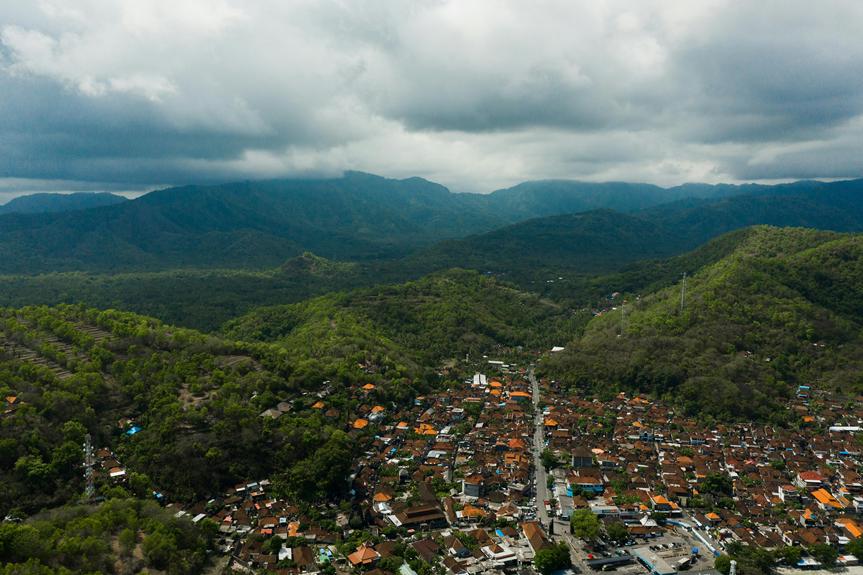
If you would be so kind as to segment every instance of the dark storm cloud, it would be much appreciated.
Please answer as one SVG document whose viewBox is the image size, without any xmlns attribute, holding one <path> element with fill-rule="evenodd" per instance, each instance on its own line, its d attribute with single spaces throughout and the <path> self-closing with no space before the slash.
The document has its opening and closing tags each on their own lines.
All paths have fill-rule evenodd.
<svg viewBox="0 0 863 575">
<path fill-rule="evenodd" d="M 531 3 L 484 0 L 390 2 L 181 0 L 143 2 L 103 0 L 47 0 L 0 8 L 0 195 L 28 180 L 66 190 L 87 186 L 129 190 L 167 183 L 210 182 L 228 179 L 338 173 L 342 169 L 363 169 L 395 176 L 421 174 L 462 190 L 481 191 L 531 178 L 626 179 L 671 184 L 687 180 L 737 180 L 859 176 L 863 168 L 856 152 L 863 141 L 863 7 L 853 0 L 817 3 L 797 1 L 540 1 Z"/>
</svg>

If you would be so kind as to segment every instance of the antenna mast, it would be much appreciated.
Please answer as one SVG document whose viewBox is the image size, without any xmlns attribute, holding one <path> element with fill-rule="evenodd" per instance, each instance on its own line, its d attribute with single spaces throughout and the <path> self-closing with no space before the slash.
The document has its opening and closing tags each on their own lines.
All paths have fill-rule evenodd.
<svg viewBox="0 0 863 575">
<path fill-rule="evenodd" d="M 86 484 L 85 489 L 85 497 L 88 501 L 92 500 L 95 494 L 94 479 L 94 474 L 93 470 L 94 464 L 94 455 L 91 440 L 91 436 L 88 432 L 85 436 L 85 440 L 83 448 L 84 454 L 84 475 Z"/>
</svg>

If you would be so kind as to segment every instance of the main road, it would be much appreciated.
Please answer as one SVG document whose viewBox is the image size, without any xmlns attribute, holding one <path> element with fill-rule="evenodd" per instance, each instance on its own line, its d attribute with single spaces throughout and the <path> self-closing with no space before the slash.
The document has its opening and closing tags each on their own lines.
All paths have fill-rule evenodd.
<svg viewBox="0 0 863 575">
<path fill-rule="evenodd" d="M 544 529 L 548 532 L 550 523 L 550 519 L 543 501 L 550 499 L 547 486 L 547 474 L 541 460 L 541 454 L 545 446 L 544 427 L 544 420 L 539 407 L 541 399 L 539 383 L 535 376 L 533 368 L 531 368 L 528 373 L 530 384 L 531 382 L 535 425 L 532 447 L 535 472 L 535 487 L 537 517 Z"/>
<path fill-rule="evenodd" d="M 550 530 L 553 519 L 549 517 L 544 504 L 544 500 L 551 499 L 547 486 L 547 474 L 541 460 L 541 454 L 545 446 L 544 421 L 543 415 L 539 408 L 541 401 L 541 390 L 532 367 L 528 372 L 529 380 L 531 384 L 535 423 L 534 435 L 532 446 L 535 472 L 537 517 L 547 534 Z M 549 538 L 554 541 L 565 541 L 569 546 L 574 572 L 579 573 L 584 573 L 588 571 L 578 544 L 575 538 L 570 534 L 568 522 L 557 518 L 554 534 Z"/>
</svg>

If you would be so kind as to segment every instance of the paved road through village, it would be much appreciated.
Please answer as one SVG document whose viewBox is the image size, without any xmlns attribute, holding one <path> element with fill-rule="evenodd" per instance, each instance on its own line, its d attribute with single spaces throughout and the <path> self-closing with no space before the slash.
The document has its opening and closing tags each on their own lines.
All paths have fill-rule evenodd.
<svg viewBox="0 0 863 575">
<path fill-rule="evenodd" d="M 541 397 L 539 384 L 531 367 L 529 377 L 532 387 L 535 424 L 535 428 L 532 448 L 533 452 L 535 472 L 537 517 L 544 529 L 548 532 L 550 519 L 543 502 L 550 499 L 547 487 L 547 475 L 541 460 L 541 454 L 544 448 L 544 424 L 542 415 L 539 409 Z"/>
</svg>

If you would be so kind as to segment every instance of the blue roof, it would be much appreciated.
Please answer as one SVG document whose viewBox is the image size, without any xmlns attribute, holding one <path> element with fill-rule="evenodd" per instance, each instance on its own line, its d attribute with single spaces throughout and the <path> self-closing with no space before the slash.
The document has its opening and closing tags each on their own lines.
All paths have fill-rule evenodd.
<svg viewBox="0 0 863 575">
<path fill-rule="evenodd" d="M 133 427 L 126 431 L 126 435 L 132 436 L 142 430 L 141 429 L 141 428 L 137 426 L 133 426 Z"/>
</svg>

